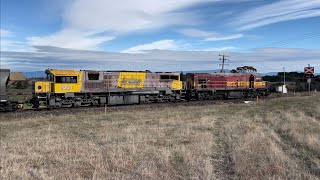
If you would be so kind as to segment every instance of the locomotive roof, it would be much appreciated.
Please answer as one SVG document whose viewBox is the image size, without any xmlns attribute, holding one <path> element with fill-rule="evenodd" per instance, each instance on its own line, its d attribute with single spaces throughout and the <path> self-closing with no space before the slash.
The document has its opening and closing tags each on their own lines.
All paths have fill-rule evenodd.
<svg viewBox="0 0 320 180">
<path fill-rule="evenodd" d="M 64 70 L 52 69 L 48 69 L 44 72 L 47 74 L 53 74 L 55 76 L 77 76 L 79 75 L 79 71 L 73 70 Z"/>
<path fill-rule="evenodd" d="M 138 71 L 124 70 L 118 70 L 104 71 L 90 70 L 82 70 L 80 71 L 93 72 L 142 72 L 153 73 L 149 70 L 142 71 Z M 177 72 L 153 72 L 156 73 L 168 73 L 177 74 L 181 74 Z"/>
<path fill-rule="evenodd" d="M 258 74 L 254 74 L 240 73 L 191 73 L 189 74 L 200 75 L 210 75 L 225 76 L 239 76 L 248 75 L 252 75 L 260 77 L 262 75 Z"/>
<path fill-rule="evenodd" d="M 78 76 L 80 71 L 89 72 L 93 72 L 91 73 L 97 72 L 95 73 L 104 72 L 141 72 L 152 73 L 152 72 L 148 70 L 144 71 L 131 71 L 121 70 L 109 71 L 105 71 L 89 70 L 79 70 L 81 71 L 73 70 L 64 70 L 52 69 L 48 69 L 44 72 L 47 74 L 52 74 L 56 76 Z M 179 74 L 181 73 L 173 72 L 154 72 L 157 73 L 168 73 L 175 74 Z"/>
</svg>

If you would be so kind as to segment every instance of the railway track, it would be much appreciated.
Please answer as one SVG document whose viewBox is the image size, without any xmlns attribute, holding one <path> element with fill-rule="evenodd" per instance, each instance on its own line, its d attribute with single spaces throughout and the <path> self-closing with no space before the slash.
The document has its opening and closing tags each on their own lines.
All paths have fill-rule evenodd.
<svg viewBox="0 0 320 180">
<path fill-rule="evenodd" d="M 11 120 L 9 119 L 30 118 L 46 116 L 57 116 L 75 114 L 73 115 L 91 114 L 102 113 L 106 112 L 107 113 L 120 111 L 127 110 L 144 109 L 147 111 L 153 111 L 158 108 L 174 107 L 179 106 L 201 106 L 223 104 L 237 104 L 244 103 L 244 101 L 251 101 L 255 102 L 257 100 L 254 98 L 248 98 L 244 99 L 238 99 L 218 100 L 214 100 L 192 101 L 170 102 L 154 103 L 150 103 L 135 105 L 122 105 L 102 107 L 93 106 L 85 107 L 60 108 L 54 109 L 29 110 L 21 110 L 6 112 L 0 112 L 0 121 Z M 284 96 L 280 94 L 275 94 L 258 100 L 263 101 L 276 98 L 290 97 L 294 96 L 293 94 Z M 304 96 L 307 94 L 303 95 Z"/>
<path fill-rule="evenodd" d="M 6 112 L 2 112 L 1 115 L 0 120 L 3 121 L 12 119 L 27 118 L 39 117 L 46 116 L 57 116 L 75 114 L 73 115 L 86 114 L 90 114 L 101 113 L 106 112 L 107 113 L 126 110 L 145 109 L 147 112 L 148 110 L 152 111 L 158 108 L 174 107 L 179 106 L 201 106 L 223 104 L 230 104 L 243 103 L 244 99 L 232 99 L 228 100 L 215 100 L 193 101 L 169 102 L 155 103 L 151 103 L 135 105 L 122 105 L 102 107 L 93 106 L 87 107 L 82 107 L 62 108 L 52 109 L 30 110 L 21 110 Z"/>
</svg>

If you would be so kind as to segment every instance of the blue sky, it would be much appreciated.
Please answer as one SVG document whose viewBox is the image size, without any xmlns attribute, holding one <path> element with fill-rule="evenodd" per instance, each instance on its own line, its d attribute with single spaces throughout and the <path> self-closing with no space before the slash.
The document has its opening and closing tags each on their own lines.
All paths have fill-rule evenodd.
<svg viewBox="0 0 320 180">
<path fill-rule="evenodd" d="M 80 69 L 115 70 L 135 70 L 170 71 L 219 69 L 218 54 L 225 54 L 230 56 L 229 69 L 239 66 L 250 65 L 255 67 L 261 72 L 281 71 L 283 66 L 289 71 L 302 71 L 304 66 L 311 64 L 320 73 L 320 0 L 195 0 L 121 0 L 117 1 L 101 0 L 1 0 L 1 68 L 8 68 L 21 71 L 33 71 L 48 68 Z"/>
</svg>

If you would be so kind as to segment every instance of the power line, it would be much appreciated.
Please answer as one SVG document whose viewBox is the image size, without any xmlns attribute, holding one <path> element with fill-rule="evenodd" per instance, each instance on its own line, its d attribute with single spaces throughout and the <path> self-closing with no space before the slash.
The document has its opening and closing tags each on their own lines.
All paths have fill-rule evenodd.
<svg viewBox="0 0 320 180">
<path fill-rule="evenodd" d="M 225 64 L 225 61 L 230 60 L 225 58 L 230 56 L 228 56 L 219 54 L 220 58 L 221 56 L 222 58 L 223 59 L 219 58 L 220 62 L 221 60 L 222 62 L 223 63 L 218 65 L 222 66 L 221 73 L 224 73 L 224 67 L 225 65 L 229 65 L 230 64 Z"/>
<path fill-rule="evenodd" d="M 274 45 L 284 45 L 288 44 L 301 40 L 310 39 L 308 38 L 316 37 L 320 35 L 320 32 L 310 32 L 312 33 L 308 33 L 293 37 L 283 40 L 274 42 L 269 44 L 267 44 L 262 47 L 259 48 L 274 47 Z"/>
</svg>

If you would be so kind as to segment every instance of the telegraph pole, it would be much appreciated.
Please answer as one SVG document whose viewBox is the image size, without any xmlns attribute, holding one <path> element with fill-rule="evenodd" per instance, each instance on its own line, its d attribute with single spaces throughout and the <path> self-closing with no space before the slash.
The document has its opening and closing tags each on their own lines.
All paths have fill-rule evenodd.
<svg viewBox="0 0 320 180">
<path fill-rule="evenodd" d="M 284 87 L 285 85 L 285 67 L 283 67 L 284 79 Z"/>
<path fill-rule="evenodd" d="M 223 57 L 218 59 L 223 62 L 221 63 L 223 64 L 219 64 L 222 66 L 221 73 L 224 73 L 224 67 L 225 65 L 229 65 L 230 64 L 225 64 L 225 61 L 229 60 L 225 58 L 230 56 L 222 55 L 219 54 L 220 57 Z"/>
<path fill-rule="evenodd" d="M 310 94 L 311 88 L 310 84 L 311 86 L 311 80 L 310 75 L 308 79 L 307 78 L 308 88 L 308 94 Z M 308 64 L 308 67 L 310 67 L 310 64 Z"/>
</svg>

